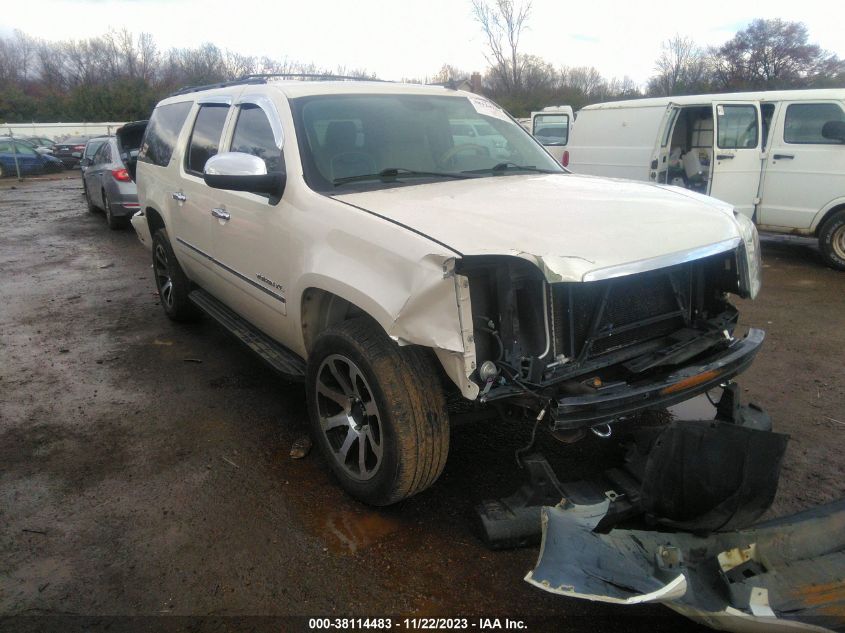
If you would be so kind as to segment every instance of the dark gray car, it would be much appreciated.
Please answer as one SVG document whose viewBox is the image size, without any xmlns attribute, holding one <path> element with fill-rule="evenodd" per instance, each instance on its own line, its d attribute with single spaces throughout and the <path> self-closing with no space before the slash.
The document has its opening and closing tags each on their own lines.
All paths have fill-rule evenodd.
<svg viewBox="0 0 845 633">
<path fill-rule="evenodd" d="M 139 208 L 136 186 L 132 180 L 126 167 L 127 161 L 131 161 L 136 150 L 122 148 L 115 137 L 107 137 L 92 158 L 83 158 L 83 185 L 89 210 L 93 212 L 101 208 L 105 212 L 109 228 L 120 229 L 127 226 L 130 218 Z"/>
</svg>

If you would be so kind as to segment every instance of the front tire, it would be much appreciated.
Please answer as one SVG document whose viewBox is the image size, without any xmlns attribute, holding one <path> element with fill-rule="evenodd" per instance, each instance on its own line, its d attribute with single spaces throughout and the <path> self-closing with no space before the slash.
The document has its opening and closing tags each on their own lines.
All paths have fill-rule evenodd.
<svg viewBox="0 0 845 633">
<path fill-rule="evenodd" d="M 845 210 L 840 210 L 831 216 L 822 226 L 819 232 L 819 245 L 822 256 L 826 264 L 835 269 L 845 271 Z"/>
<path fill-rule="evenodd" d="M 449 419 L 435 361 L 425 350 L 412 346 L 400 347 L 388 338 L 380 326 L 369 318 L 361 317 L 337 324 L 320 334 L 308 359 L 307 380 L 308 403 L 312 433 L 331 469 L 343 488 L 353 497 L 371 505 L 382 506 L 393 504 L 420 492 L 434 483 L 444 468 L 449 446 Z"/>
<path fill-rule="evenodd" d="M 152 242 L 153 264 L 155 280 L 161 304 L 169 318 L 174 321 L 190 321 L 196 319 L 199 314 L 199 310 L 190 300 L 188 296 L 191 289 L 189 280 L 181 268 L 172 249 L 166 229 L 161 228 L 154 234 Z"/>
</svg>

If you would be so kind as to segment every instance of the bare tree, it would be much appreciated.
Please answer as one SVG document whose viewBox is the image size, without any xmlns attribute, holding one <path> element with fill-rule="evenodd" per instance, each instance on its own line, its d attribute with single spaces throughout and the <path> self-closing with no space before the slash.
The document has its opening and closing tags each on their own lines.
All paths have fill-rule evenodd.
<svg viewBox="0 0 845 633">
<path fill-rule="evenodd" d="M 692 39 L 677 34 L 672 38 L 663 42 L 661 53 L 655 64 L 655 69 L 658 74 L 649 80 L 649 92 L 656 95 L 667 96 L 701 91 L 706 83 L 708 70 L 707 55 Z"/>
<path fill-rule="evenodd" d="M 531 0 L 517 3 L 513 0 L 493 0 L 491 5 L 485 0 L 472 0 L 474 16 L 481 27 L 487 40 L 488 48 L 486 58 L 497 78 L 510 92 L 519 93 L 524 90 L 523 75 L 525 58 L 519 55 L 519 42 L 531 10 Z"/>
<path fill-rule="evenodd" d="M 714 72 L 720 88 L 725 90 L 795 88 L 812 86 L 834 76 L 843 71 L 843 62 L 836 56 L 809 42 L 809 36 L 806 26 L 799 22 L 790 22 L 777 19 L 757 19 L 714 52 Z"/>
</svg>

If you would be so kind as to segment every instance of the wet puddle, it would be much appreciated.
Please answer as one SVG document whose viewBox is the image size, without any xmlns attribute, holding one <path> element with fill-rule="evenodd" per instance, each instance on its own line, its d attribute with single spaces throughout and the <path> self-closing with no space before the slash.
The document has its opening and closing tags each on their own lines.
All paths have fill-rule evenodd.
<svg viewBox="0 0 845 633">
<path fill-rule="evenodd" d="M 355 553 L 373 544 L 398 531 L 400 527 L 399 521 L 373 511 L 361 510 L 363 511 L 340 511 L 329 513 L 324 524 L 327 546 L 335 553 Z"/>
</svg>

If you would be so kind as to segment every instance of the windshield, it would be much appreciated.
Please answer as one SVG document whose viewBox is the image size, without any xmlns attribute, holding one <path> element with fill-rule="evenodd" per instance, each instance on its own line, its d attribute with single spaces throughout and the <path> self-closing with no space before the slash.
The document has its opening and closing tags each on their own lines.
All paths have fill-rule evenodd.
<svg viewBox="0 0 845 633">
<path fill-rule="evenodd" d="M 307 182 L 313 190 L 337 192 L 349 188 L 368 188 L 403 185 L 460 178 L 510 175 L 520 173 L 566 173 L 521 126 L 515 123 L 501 110 L 483 98 L 456 96 L 404 95 L 400 94 L 354 95 L 305 96 L 292 101 L 296 130 Z"/>
</svg>

